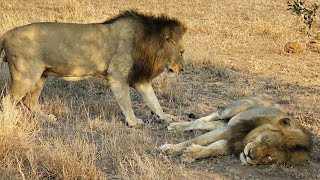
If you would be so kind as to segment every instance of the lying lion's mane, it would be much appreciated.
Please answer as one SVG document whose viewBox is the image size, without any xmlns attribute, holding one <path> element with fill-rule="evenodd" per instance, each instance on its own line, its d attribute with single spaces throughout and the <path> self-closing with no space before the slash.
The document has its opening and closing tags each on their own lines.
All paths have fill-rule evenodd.
<svg viewBox="0 0 320 180">
<path fill-rule="evenodd" d="M 229 127 L 230 128 L 228 140 L 228 151 L 233 154 L 237 154 L 244 150 L 245 143 L 242 141 L 244 141 L 246 136 L 253 130 L 263 124 L 266 123 L 267 120 L 265 118 L 258 117 L 248 120 L 242 120 L 240 121 L 241 123 L 236 124 Z"/>
</svg>

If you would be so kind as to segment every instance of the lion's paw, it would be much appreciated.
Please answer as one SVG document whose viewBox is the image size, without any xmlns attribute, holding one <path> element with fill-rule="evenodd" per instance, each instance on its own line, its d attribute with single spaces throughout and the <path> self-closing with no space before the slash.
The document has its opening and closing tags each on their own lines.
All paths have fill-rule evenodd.
<svg viewBox="0 0 320 180">
<path fill-rule="evenodd" d="M 186 162 L 190 163 L 196 160 L 197 158 L 204 149 L 204 147 L 200 145 L 192 144 L 192 145 L 186 148 L 187 149 L 183 151 L 183 155 L 181 156 L 181 160 L 182 162 Z"/>
<path fill-rule="evenodd" d="M 137 118 L 136 118 L 133 120 L 127 121 L 129 127 L 137 128 L 141 128 L 144 124 L 144 123 L 141 119 Z"/>
<path fill-rule="evenodd" d="M 162 145 L 159 149 L 162 151 L 167 154 L 174 155 L 178 155 L 180 151 L 176 148 L 174 144 L 166 144 Z"/>
<path fill-rule="evenodd" d="M 196 159 L 191 156 L 184 154 L 181 156 L 181 161 L 183 162 L 190 163 L 194 162 Z"/>
</svg>

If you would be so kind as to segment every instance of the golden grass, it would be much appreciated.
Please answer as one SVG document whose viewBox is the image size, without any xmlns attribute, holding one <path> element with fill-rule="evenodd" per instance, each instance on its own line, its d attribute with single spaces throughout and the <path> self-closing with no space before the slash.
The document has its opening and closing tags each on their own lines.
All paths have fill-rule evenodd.
<svg viewBox="0 0 320 180">
<path fill-rule="evenodd" d="M 178 120 L 185 120 L 190 112 L 202 116 L 210 113 L 230 100 L 258 94 L 266 94 L 281 101 L 284 108 L 314 134 L 315 148 L 315 163 L 319 166 L 318 155 L 320 151 L 320 123 L 319 54 L 306 50 L 295 54 L 287 53 L 284 48 L 288 42 L 298 42 L 304 46 L 314 39 L 304 33 L 304 26 L 299 19 L 287 12 L 286 0 L 219 0 L 215 1 L 203 0 L 170 1 L 166 0 L 139 1 L 75 0 L 32 0 L 28 1 L 14 0 L 8 1 L 0 0 L 0 35 L 17 26 L 34 22 L 45 21 L 72 22 L 83 23 L 102 22 L 123 10 L 134 9 L 155 14 L 165 13 L 178 18 L 187 24 L 188 30 L 186 37 L 186 73 L 172 80 L 161 76 L 154 81 L 155 90 L 161 105 L 166 113 L 174 114 Z M 44 116 L 28 112 L 20 106 L 9 108 L 0 112 L 0 179 L 220 179 L 224 178 L 257 179 L 264 179 L 277 173 L 279 168 L 267 168 L 268 172 L 263 169 L 240 166 L 236 156 L 212 158 L 189 165 L 183 164 L 173 158 L 166 157 L 155 149 L 161 144 L 176 141 L 189 137 L 184 134 L 169 134 L 161 124 L 154 123 L 154 119 L 138 95 L 133 90 L 132 95 L 135 113 L 147 123 L 144 129 L 130 129 L 123 124 L 124 119 L 108 87 L 97 80 L 70 82 L 49 78 L 40 99 L 41 103 L 47 112 L 56 116 L 58 120 L 53 120 Z M 315 178 L 317 174 L 316 168 L 302 166 L 301 169 L 281 167 L 286 177 Z M 3 65 L 0 76 L 0 88 L 4 89 L 7 83 L 10 83 L 7 67 Z M 308 0 L 307 3 L 315 3 L 315 0 Z"/>
<path fill-rule="evenodd" d="M 132 129 L 127 127 L 123 124 L 115 121 L 114 119 L 110 122 L 105 122 L 99 118 L 82 120 L 77 119 L 71 123 L 53 122 L 43 116 L 39 116 L 18 108 L 11 106 L 0 113 L 0 162 L 2 166 L 0 169 L 0 178 L 44 179 L 108 179 L 108 177 L 112 177 L 124 179 L 160 179 L 181 176 L 185 173 L 180 166 L 174 167 L 164 158 L 154 159 L 150 153 L 154 150 L 151 140 L 145 131 Z"/>
</svg>

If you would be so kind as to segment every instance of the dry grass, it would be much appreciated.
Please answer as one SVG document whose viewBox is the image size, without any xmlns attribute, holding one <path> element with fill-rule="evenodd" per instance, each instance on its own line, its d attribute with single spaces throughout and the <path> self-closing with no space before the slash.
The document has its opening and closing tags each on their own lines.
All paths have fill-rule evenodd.
<svg viewBox="0 0 320 180">
<path fill-rule="evenodd" d="M 152 116 L 138 95 L 132 91 L 135 113 L 147 123 L 146 127 L 140 130 L 127 128 L 123 123 L 124 119 L 108 87 L 95 79 L 86 81 L 68 82 L 53 78 L 49 79 L 41 96 L 41 103 L 46 111 L 57 116 L 57 120 L 31 113 L 20 107 L 12 107 L 0 112 L 0 179 L 196 179 L 226 179 L 264 179 L 268 178 L 279 179 L 301 178 L 310 179 L 319 178 L 320 155 L 320 81 L 319 74 L 320 70 L 319 55 L 316 51 L 312 52 L 308 44 L 317 39 L 306 34 L 303 23 L 288 11 L 284 0 L 219 0 L 215 1 L 203 0 L 187 0 L 183 2 L 163 0 L 142 1 L 115 1 L 97 0 L 93 1 L 75 0 L 34 0 L 28 1 L 14 0 L 8 1 L 0 0 L 0 35 L 14 27 L 34 22 L 43 21 L 76 22 L 80 23 L 101 22 L 125 9 L 135 9 L 156 14 L 165 13 L 180 19 L 188 25 L 188 32 L 185 39 L 187 49 L 185 55 L 187 63 L 187 71 L 181 76 L 171 79 L 160 77 L 154 81 L 156 93 L 166 113 L 174 114 L 178 120 L 187 120 L 187 115 L 192 112 L 199 116 L 204 116 L 231 100 L 253 95 L 264 94 L 278 100 L 286 110 L 312 132 L 314 142 L 313 159 L 311 165 L 297 166 L 261 166 L 253 168 L 239 165 L 238 157 L 226 156 L 201 160 L 191 164 L 182 164 L 175 158 L 166 157 L 155 149 L 160 145 L 167 142 L 174 142 L 194 136 L 197 132 L 186 134 L 169 134 L 165 129 L 164 125 L 155 123 Z M 290 42 L 301 44 L 304 50 L 294 54 L 286 52 L 285 45 Z M 1 67 L 0 88 L 5 89 L 6 84 L 10 83 L 7 67 Z M 305 3 L 316 3 L 316 0 L 309 0 Z M 320 26 L 315 25 L 314 35 Z"/>
</svg>

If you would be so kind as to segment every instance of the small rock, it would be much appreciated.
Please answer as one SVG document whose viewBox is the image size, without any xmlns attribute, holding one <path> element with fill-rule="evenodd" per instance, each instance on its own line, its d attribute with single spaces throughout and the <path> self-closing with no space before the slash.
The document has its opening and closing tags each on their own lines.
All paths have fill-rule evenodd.
<svg viewBox="0 0 320 180">
<path fill-rule="evenodd" d="M 191 112 L 188 116 L 189 118 L 196 119 L 196 115 L 192 113 Z"/>
</svg>

